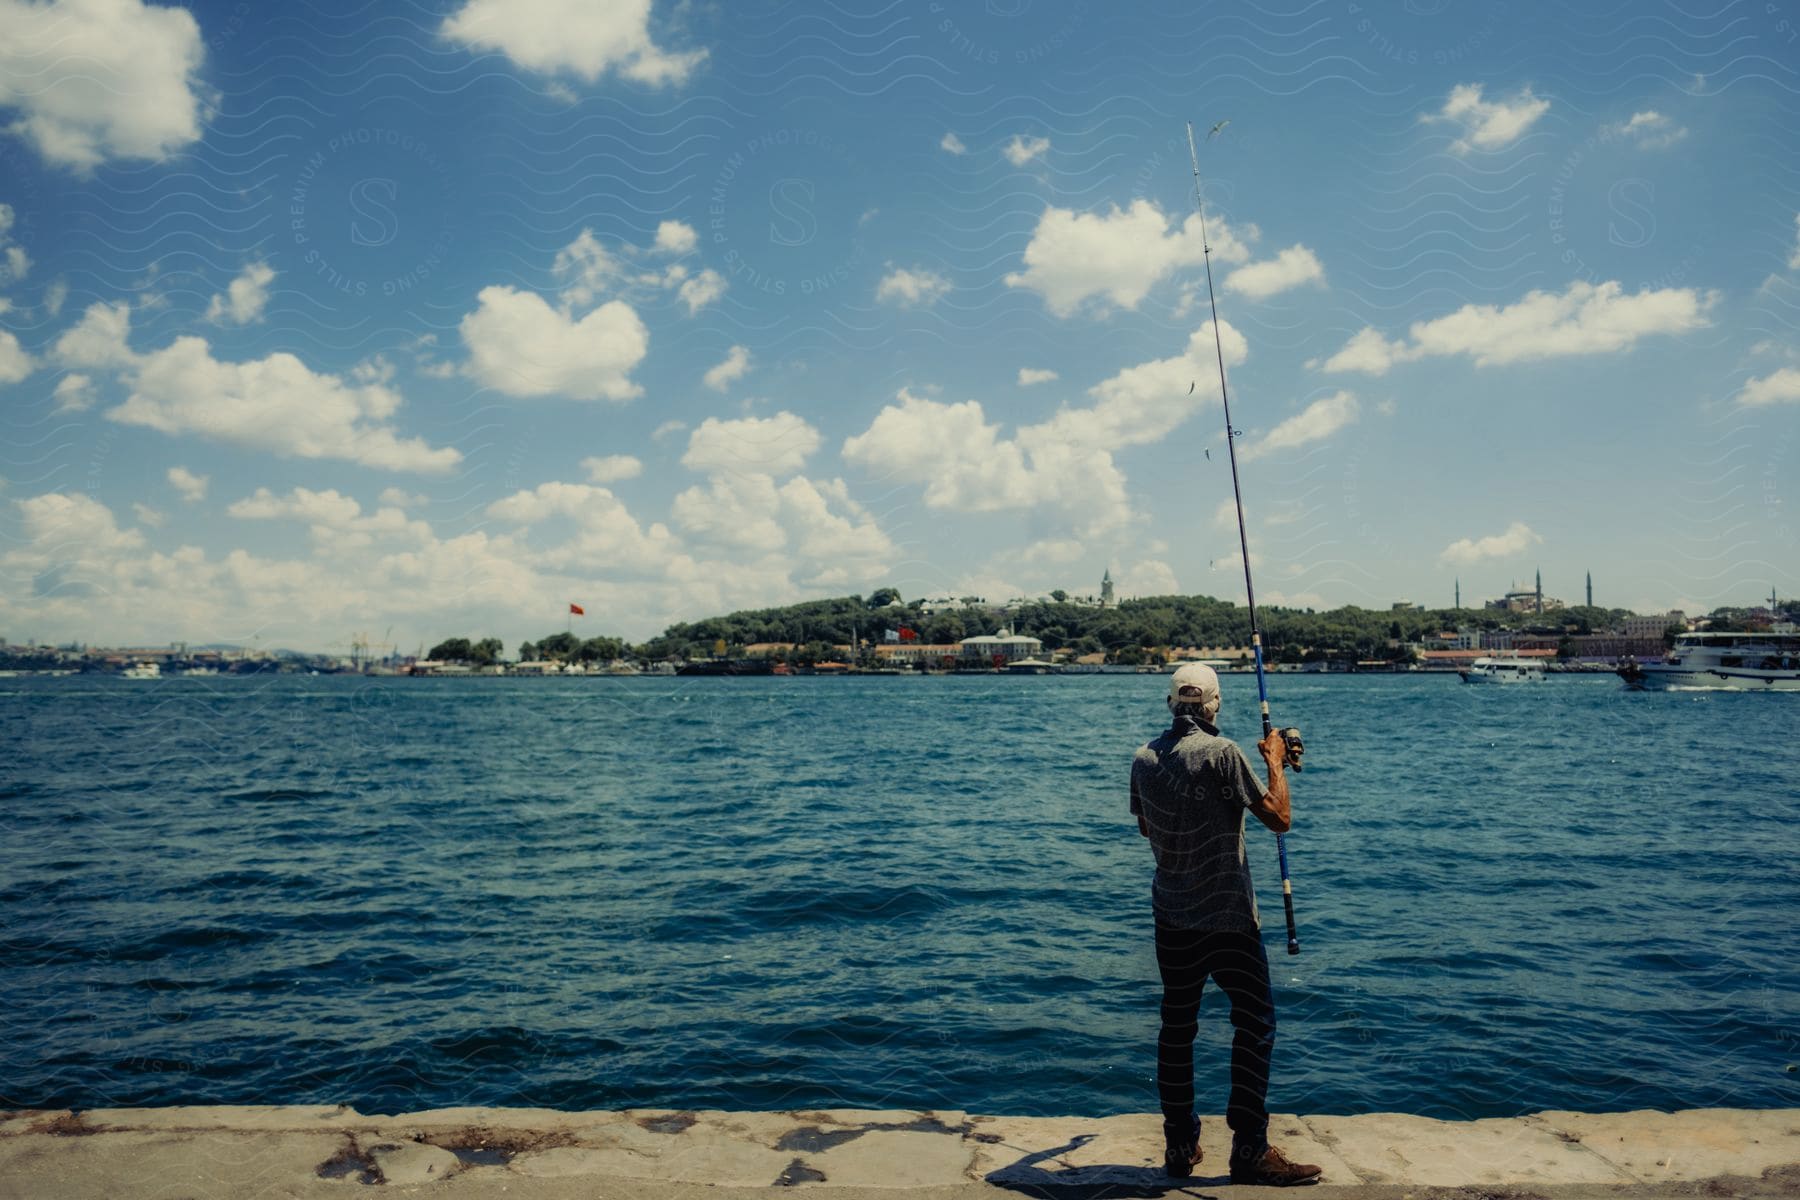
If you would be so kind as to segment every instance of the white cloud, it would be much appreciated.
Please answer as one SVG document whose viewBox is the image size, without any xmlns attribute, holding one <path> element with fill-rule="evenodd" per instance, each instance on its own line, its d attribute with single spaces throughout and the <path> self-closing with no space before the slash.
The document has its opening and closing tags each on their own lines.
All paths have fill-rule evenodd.
<svg viewBox="0 0 1800 1200">
<path fill-rule="evenodd" d="M 346 550 L 368 546 L 379 540 L 399 540 L 417 545 L 428 545 L 435 540 L 428 523 L 408 517 L 398 506 L 383 508 L 365 515 L 358 501 L 333 489 L 317 491 L 298 486 L 282 497 L 260 487 L 254 494 L 229 504 L 227 514 L 237 519 L 260 520 L 288 519 L 306 523 L 318 551 L 341 556 Z"/>
<path fill-rule="evenodd" d="M 124 403 L 106 412 L 108 419 L 172 434 L 195 433 L 218 441 L 260 449 L 288 457 L 340 459 L 373 467 L 428 472 L 448 470 L 462 459 L 455 449 L 430 447 L 420 438 L 401 438 L 388 422 L 402 403 L 399 395 L 382 385 L 352 385 L 333 375 L 314 373 L 292 354 L 276 353 L 259 360 L 237 363 L 215 360 L 205 339 L 184 335 L 164 349 L 139 357 L 130 380 L 132 391 Z"/>
<path fill-rule="evenodd" d="M 459 332 L 470 353 L 469 372 L 483 383 L 513 397 L 560 395 L 579 400 L 630 400 L 642 392 L 629 375 L 648 353 L 649 333 L 634 309 L 623 301 L 608 301 L 577 320 L 568 312 L 554 309 L 538 295 L 503 286 L 488 286 L 478 294 L 478 307 L 462 319 Z"/>
<path fill-rule="evenodd" d="M 705 473 L 726 473 L 783 476 L 799 471 L 806 460 L 821 444 L 819 432 L 802 418 L 785 411 L 766 418 L 749 417 L 731 420 L 708 418 L 690 435 L 688 448 L 681 461 L 684 466 Z"/>
<path fill-rule="evenodd" d="M 47 316 L 53 318 L 59 315 L 68 294 L 69 288 L 66 280 L 58 278 L 47 287 L 44 294 L 43 307 Z"/>
<path fill-rule="evenodd" d="M 53 391 L 53 397 L 57 402 L 55 412 L 59 414 L 85 411 L 92 406 L 95 396 L 91 377 L 80 373 L 69 373 L 59 380 Z"/>
<path fill-rule="evenodd" d="M 1423 119 L 1456 123 L 1462 126 L 1463 134 L 1451 147 L 1457 154 L 1466 154 L 1475 149 L 1487 151 L 1502 149 L 1519 139 L 1550 107 L 1550 101 L 1536 98 L 1528 86 L 1507 100 L 1488 101 L 1482 98 L 1482 84 L 1462 84 L 1453 88 L 1441 111 Z"/>
<path fill-rule="evenodd" d="M 143 4 L 136 0 L 53 0 L 49 3 L 0 0 L 0 106 L 18 110 L 9 130 L 29 141 L 48 162 L 86 171 L 111 158 L 163 159 L 201 136 L 202 107 L 195 80 L 204 52 L 199 26 L 185 7 Z"/>
<path fill-rule="evenodd" d="M 567 72 L 591 84 L 611 69 L 635 82 L 653 85 L 682 83 L 706 56 L 705 50 L 672 54 L 653 43 L 648 25 L 652 0 L 610 0 L 602 5 L 589 0 L 472 0 L 445 20 L 440 32 L 446 37 L 475 49 L 500 51 L 522 68 L 548 74 Z"/>
<path fill-rule="evenodd" d="M 1355 371 L 1376 375 L 1383 374 L 1397 362 L 1411 361 L 1419 356 L 1400 341 L 1390 341 L 1372 327 L 1367 327 L 1354 334 L 1343 348 L 1322 363 L 1312 360 L 1308 365 L 1329 372 Z"/>
<path fill-rule="evenodd" d="M 46 565 L 58 558 L 65 560 L 137 549 L 143 545 L 142 535 L 136 531 L 119 529 L 110 510 L 93 498 L 82 494 L 50 493 L 14 502 L 19 511 L 24 549 L 10 551 L 3 560 L 24 565 Z"/>
<path fill-rule="evenodd" d="M 650 436 L 653 441 L 660 442 L 673 435 L 687 429 L 687 422 L 671 418 L 659 424 L 652 432 Z"/>
<path fill-rule="evenodd" d="M 632 455 L 617 454 L 605 456 L 584 458 L 581 464 L 589 479 L 596 484 L 607 484 L 628 480 L 642 475 L 643 463 Z"/>
<path fill-rule="evenodd" d="M 134 502 L 132 506 L 134 514 L 141 525 L 151 528 L 159 528 L 166 524 L 167 516 L 162 512 L 140 502 Z"/>
<path fill-rule="evenodd" d="M 1787 261 L 1787 266 L 1791 269 L 1800 270 L 1800 212 L 1795 215 L 1795 244 L 1794 249 Z"/>
<path fill-rule="evenodd" d="M 1126 598 L 1139 597 L 1166 596 L 1179 594 L 1179 587 L 1174 571 L 1165 561 L 1146 559 L 1122 570 L 1116 581 L 1117 590 Z"/>
<path fill-rule="evenodd" d="M 1244 448 L 1238 457 L 1247 461 L 1269 454 L 1324 440 L 1354 421 L 1359 411 L 1358 401 L 1350 391 L 1340 391 L 1315 401 L 1299 413 L 1280 423 L 1257 443 Z"/>
<path fill-rule="evenodd" d="M 1155 284 L 1178 269 L 1202 264 L 1203 248 L 1198 213 L 1172 229 L 1169 219 L 1154 203 L 1140 198 L 1124 211 L 1112 205 L 1106 213 L 1082 213 L 1054 207 L 1045 209 L 1024 252 L 1025 271 L 1005 275 L 1007 286 L 1027 288 L 1040 294 L 1053 315 L 1068 317 L 1089 297 L 1103 297 L 1116 307 L 1133 310 Z M 1246 246 L 1225 220 L 1215 218 L 1209 225 L 1214 254 L 1222 261 L 1243 261 L 1249 256 Z M 1253 228 L 1245 237 L 1256 237 Z"/>
<path fill-rule="evenodd" d="M 642 575 L 667 567 L 678 548 L 668 528 L 659 522 L 645 528 L 607 488 L 589 485 L 548 482 L 494 502 L 487 510 L 490 517 L 531 527 L 560 517 L 572 523 L 577 533 L 569 540 L 543 553 L 545 565 L 560 568 L 591 563 L 605 563 L 607 570 Z"/>
<path fill-rule="evenodd" d="M 775 555 L 787 551 L 819 564 L 871 563 L 888 559 L 895 548 L 866 512 L 851 501 L 842 479 L 819 483 L 799 475 L 780 485 L 768 474 L 714 475 L 706 485 L 689 488 L 674 498 L 672 517 L 685 532 L 708 544 L 760 555 Z"/>
<path fill-rule="evenodd" d="M 639 520 L 605 488 L 552 481 L 504 498 L 488 508 L 491 528 L 446 539 L 389 505 L 374 514 L 325 492 L 244 497 L 263 520 L 300 520 L 312 528 L 311 554 L 275 559 L 239 549 L 215 557 L 193 545 L 165 553 L 146 549 L 142 531 L 120 528 L 109 509 L 84 495 L 36 497 L 17 503 L 16 535 L 0 547 L 0 607 L 49 639 L 87 636 L 130 645 L 209 637 L 324 650 L 377 612 L 395 623 L 395 640 L 406 647 L 476 630 L 497 633 L 508 641 L 561 627 L 559 600 L 579 599 L 600 622 L 595 631 L 645 638 L 675 620 L 852 591 L 864 593 L 886 581 L 895 548 L 839 482 L 793 478 L 778 487 L 744 488 L 759 504 L 744 519 L 759 529 L 765 511 L 773 513 L 784 537 L 768 551 L 732 541 L 732 513 L 718 514 L 717 533 L 695 537 L 712 548 L 702 553 L 661 523 Z"/>
<path fill-rule="evenodd" d="M 410 493 L 398 487 L 390 486 L 382 490 L 378 497 L 379 503 L 386 507 L 399 508 L 418 507 L 429 503 L 429 497 L 420 493 Z"/>
<path fill-rule="evenodd" d="M 1322 266 L 1312 251 L 1301 243 L 1278 252 L 1275 258 L 1247 264 L 1233 271 L 1224 281 L 1224 287 L 1255 300 L 1262 300 L 1286 290 L 1307 284 L 1323 284 L 1324 276 Z"/>
<path fill-rule="evenodd" d="M 269 296 L 268 287 L 277 273 L 265 263 L 248 263 L 243 270 L 228 286 L 226 293 L 212 297 L 205 318 L 216 323 L 242 325 L 261 320 Z"/>
<path fill-rule="evenodd" d="M 180 493 L 184 501 L 192 503 L 203 499 L 207 492 L 209 477 L 193 473 L 183 466 L 178 465 L 168 469 L 166 475 L 167 481 Z"/>
<path fill-rule="evenodd" d="M 1235 533 L 1237 529 L 1237 508 L 1236 501 L 1230 497 L 1220 501 L 1215 509 L 1210 523 L 1214 529 Z"/>
<path fill-rule="evenodd" d="M 693 227 L 679 221 L 666 220 L 659 223 L 653 247 L 656 251 L 667 254 L 684 255 L 694 250 L 698 243 L 698 236 Z"/>
<path fill-rule="evenodd" d="M 1736 398 L 1741 404 L 1753 407 L 1800 402 L 1800 369 L 1785 366 L 1769 375 L 1749 380 Z"/>
<path fill-rule="evenodd" d="M 1014 135 L 1003 147 L 1002 152 L 1006 159 L 1015 167 L 1023 167 L 1049 150 L 1051 146 L 1049 139 L 1040 137 L 1028 137 L 1024 135 Z"/>
<path fill-rule="evenodd" d="M 0 285 L 11 284 L 24 278 L 30 267 L 30 258 L 23 248 L 11 242 L 10 232 L 15 220 L 14 210 L 8 204 L 0 203 Z"/>
<path fill-rule="evenodd" d="M 600 296 L 623 280 L 629 271 L 629 267 L 607 251 L 589 229 L 583 228 L 573 242 L 558 251 L 552 266 L 553 273 L 564 281 L 562 298 L 566 308 L 586 308 L 598 300 Z"/>
<path fill-rule="evenodd" d="M 130 305 L 124 301 L 114 304 L 95 303 L 89 306 L 79 321 L 60 336 L 55 344 L 54 352 L 59 361 L 66 366 L 85 368 L 125 368 L 133 364 L 137 357 L 127 345 L 130 329 Z"/>
<path fill-rule="evenodd" d="M 1611 138 L 1628 140 L 1645 149 L 1661 149 L 1674 144 L 1687 136 L 1688 130 L 1684 127 L 1678 126 L 1666 116 L 1653 111 L 1636 112 L 1628 121 L 1602 126 L 1602 135 Z"/>
<path fill-rule="evenodd" d="M 14 334 L 0 329 L 0 385 L 16 383 L 28 377 L 36 368 L 36 362 L 30 354 L 24 350 Z"/>
<path fill-rule="evenodd" d="M 946 132 L 940 142 L 940 148 L 954 155 L 962 155 L 967 153 L 967 147 L 954 132 Z"/>
<path fill-rule="evenodd" d="M 876 301 L 893 301 L 904 306 L 930 306 L 950 291 L 952 286 L 949 280 L 938 274 L 924 269 L 896 268 L 890 270 L 879 282 L 876 294 Z"/>
<path fill-rule="evenodd" d="M 707 370 L 703 377 L 703 383 L 710 389 L 721 392 L 727 389 L 731 383 L 745 375 L 749 369 L 750 355 L 746 347 L 734 344 L 729 350 L 725 359 Z"/>
<path fill-rule="evenodd" d="M 1394 364 L 1426 358 L 1466 354 L 1480 367 L 1558 357 L 1615 352 L 1631 348 L 1643 337 L 1686 333 L 1708 325 L 1706 313 L 1717 302 L 1717 294 L 1682 288 L 1648 289 L 1627 296 L 1617 280 L 1596 284 L 1577 280 L 1560 294 L 1534 291 L 1510 306 L 1468 305 L 1448 315 L 1410 326 L 1410 341 L 1389 340 L 1373 329 L 1360 330 L 1338 353 L 1317 366 L 1324 371 L 1359 371 L 1380 376 Z"/>
<path fill-rule="evenodd" d="M 677 263 L 654 268 L 640 261 L 648 255 L 686 255 L 698 245 L 698 236 L 692 227 L 678 221 L 662 221 L 650 247 L 620 246 L 624 256 L 606 249 L 588 228 L 557 253 L 552 269 L 561 282 L 561 307 L 566 311 L 588 308 L 609 291 L 632 296 L 662 290 L 676 290 L 679 298 L 687 304 L 690 315 L 724 295 L 728 283 L 720 273 L 710 268 L 691 275 L 688 267 Z"/>
<path fill-rule="evenodd" d="M 1042 383 L 1056 381 L 1059 377 L 1058 372 L 1049 369 L 1031 368 L 1020 367 L 1016 381 L 1020 387 L 1027 387 Z"/>
<path fill-rule="evenodd" d="M 681 283 L 678 292 L 680 299 L 687 304 L 690 316 L 721 298 L 727 290 L 727 283 L 722 274 L 711 268 L 706 268 L 691 278 Z"/>
<path fill-rule="evenodd" d="M 1510 557 L 1519 554 L 1534 544 L 1540 543 L 1544 540 L 1525 523 L 1514 521 L 1503 533 L 1475 539 L 1463 538 L 1451 543 L 1440 553 L 1440 559 L 1448 564 L 1469 565 L 1486 559 Z"/>
<path fill-rule="evenodd" d="M 1116 530 L 1133 516 L 1124 478 L 1112 455 L 1122 448 L 1156 442 L 1211 399 L 1213 391 L 1189 386 L 1216 368 L 1211 322 L 1192 334 L 1182 355 L 1129 367 L 1087 390 L 1094 403 L 1084 408 L 1065 408 L 1042 422 L 1021 427 L 1009 438 L 976 401 L 945 403 L 901 389 L 896 402 L 882 409 L 865 432 L 847 439 L 842 450 L 846 459 L 885 480 L 921 484 L 926 507 L 964 512 L 1039 509 L 1054 513 L 1084 536 Z M 1227 363 L 1242 363 L 1248 354 L 1244 338 L 1228 324 L 1220 326 Z"/>
</svg>

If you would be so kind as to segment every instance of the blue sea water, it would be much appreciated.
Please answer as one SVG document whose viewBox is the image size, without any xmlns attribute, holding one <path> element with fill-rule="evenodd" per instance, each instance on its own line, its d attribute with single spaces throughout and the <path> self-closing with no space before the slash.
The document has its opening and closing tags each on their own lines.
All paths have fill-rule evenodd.
<svg viewBox="0 0 1800 1200">
<path fill-rule="evenodd" d="M 758 1109 L 863 1105 L 1045 1115 L 1151 1111 L 1158 992 L 1149 928 L 1150 855 L 1126 809 L 1129 752 L 1163 725 L 1162 677 L 431 680 L 292 677 L 0 680 L 0 1012 L 0 1107 L 347 1102 L 368 1113 L 460 1104 Z M 1291 859 L 1304 953 L 1284 955 L 1274 838 L 1250 834 L 1281 1020 L 1270 1106 L 1279 1111 L 1494 1116 L 1548 1109 L 1800 1105 L 1798 696 L 1624 692 L 1609 676 L 1480 689 L 1449 676 L 1272 679 L 1277 719 L 1304 727 L 1309 766 L 1295 781 Z M 1197 1050 L 1202 1107 L 1223 1108 L 1229 1032 L 1222 995 L 1208 992 Z M 1247 743 L 1256 734 L 1252 680 L 1226 677 L 1223 731 Z"/>
</svg>

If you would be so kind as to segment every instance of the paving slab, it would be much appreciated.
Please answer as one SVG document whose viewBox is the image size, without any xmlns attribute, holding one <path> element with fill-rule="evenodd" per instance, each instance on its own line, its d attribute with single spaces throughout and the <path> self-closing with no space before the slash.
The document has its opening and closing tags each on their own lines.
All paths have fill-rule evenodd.
<svg viewBox="0 0 1800 1200">
<path fill-rule="evenodd" d="M 380 1141 L 363 1148 L 385 1183 L 397 1185 L 432 1183 L 446 1179 L 462 1168 L 462 1162 L 452 1151 L 428 1144 L 411 1141 Z"/>
<path fill-rule="evenodd" d="M 79 1136 L 26 1136 L 0 1142 L 0 1197 L 41 1200 L 64 1196 L 95 1197 L 153 1196 L 190 1197 L 283 1195 L 317 1180 L 317 1167 L 338 1152 L 345 1140 L 341 1133 L 195 1131 L 166 1130 L 122 1130 Z"/>
<path fill-rule="evenodd" d="M 950 1132 L 874 1129 L 822 1151 L 795 1157 L 798 1164 L 815 1176 L 795 1183 L 881 1188 L 914 1188 L 967 1183 L 974 1156 L 972 1143 L 966 1142 L 960 1130 Z M 789 1173 L 797 1174 L 794 1163 L 789 1163 Z"/>
<path fill-rule="evenodd" d="M 1528 1119 L 1562 1137 L 1575 1139 L 1585 1148 L 1640 1182 L 1696 1181 L 1727 1174 L 1755 1176 L 1772 1167 L 1800 1162 L 1800 1114 L 1790 1110 L 1697 1109 L 1676 1112 L 1642 1111 L 1607 1115 L 1547 1110 Z"/>
<path fill-rule="evenodd" d="M 1334 1152 L 1362 1182 L 1443 1186 L 1507 1184 L 1621 1184 L 1633 1182 L 1630 1176 L 1581 1146 L 1523 1118 L 1486 1119 L 1463 1122 L 1448 1122 L 1401 1114 L 1372 1114 L 1356 1116 L 1310 1116 L 1303 1120 L 1317 1140 Z"/>
</svg>

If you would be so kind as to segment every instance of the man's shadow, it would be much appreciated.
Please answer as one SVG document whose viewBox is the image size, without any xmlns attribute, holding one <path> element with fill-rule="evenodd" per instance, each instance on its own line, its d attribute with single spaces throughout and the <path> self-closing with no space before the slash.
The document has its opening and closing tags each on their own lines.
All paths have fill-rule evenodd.
<svg viewBox="0 0 1800 1200">
<path fill-rule="evenodd" d="M 1185 1179 L 1172 1179 L 1159 1168 L 1118 1164 L 1099 1164 L 1079 1167 L 1062 1165 L 1048 1167 L 1041 1165 L 1082 1146 L 1093 1139 L 1093 1134 L 1083 1134 L 1060 1146 L 1027 1154 L 1017 1161 L 988 1173 L 983 1180 L 997 1187 L 1048 1200 L 1152 1200 L 1172 1194 L 1204 1196 L 1197 1188 L 1229 1184 L 1229 1176 L 1196 1176 Z"/>
</svg>

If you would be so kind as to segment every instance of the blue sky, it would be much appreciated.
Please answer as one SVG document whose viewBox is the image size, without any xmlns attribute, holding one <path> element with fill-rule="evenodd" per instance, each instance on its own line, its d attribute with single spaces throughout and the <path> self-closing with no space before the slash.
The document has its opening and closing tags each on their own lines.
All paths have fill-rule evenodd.
<svg viewBox="0 0 1800 1200">
<path fill-rule="evenodd" d="M 891 585 L 908 596 L 1093 591 L 1108 568 L 1126 594 L 1243 595 L 1183 121 L 1229 122 L 1201 156 L 1259 599 L 1318 607 L 1349 603 L 1480 601 L 1541 568 L 1549 594 L 1635 608 L 1704 608 L 1795 591 L 1800 432 L 1800 20 L 1742 1 L 1715 9 L 1458 3 L 1112 6 L 1042 0 L 807 5 L 464 0 L 384 5 L 0 1 L 0 403 L 0 635 L 119 643 L 218 639 L 321 648 L 389 627 L 404 649 L 448 635 L 538 636 L 582 602 L 587 630 L 643 638 L 678 618 Z"/>
</svg>

